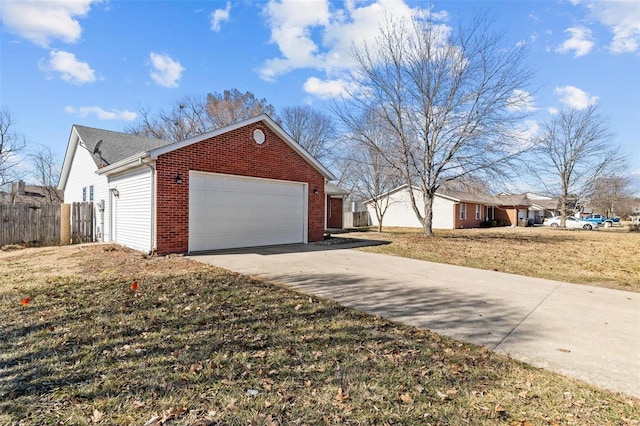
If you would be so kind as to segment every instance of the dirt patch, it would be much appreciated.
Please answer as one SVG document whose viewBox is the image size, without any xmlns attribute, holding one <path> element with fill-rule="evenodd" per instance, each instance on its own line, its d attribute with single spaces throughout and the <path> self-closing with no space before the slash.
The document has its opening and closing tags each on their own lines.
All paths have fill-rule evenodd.
<svg viewBox="0 0 640 426">
<path fill-rule="evenodd" d="M 137 251 L 113 244 L 106 244 L 94 243 L 89 244 L 55 247 L 28 248 L 20 250 L 0 251 L 0 261 L 3 265 L 0 271 L 0 282 L 10 283 L 11 287 L 25 290 L 46 283 L 53 283 L 74 278 L 74 279 L 91 276 L 106 279 L 118 277 L 129 277 L 133 279 L 163 275 L 169 270 L 178 273 L 192 272 L 203 270 L 204 265 L 179 255 L 161 256 L 149 256 Z"/>
</svg>

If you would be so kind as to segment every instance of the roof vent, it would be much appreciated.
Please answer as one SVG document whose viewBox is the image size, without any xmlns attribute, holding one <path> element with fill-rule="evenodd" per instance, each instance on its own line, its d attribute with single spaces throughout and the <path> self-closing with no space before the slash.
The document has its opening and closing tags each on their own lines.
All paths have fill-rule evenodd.
<svg viewBox="0 0 640 426">
<path fill-rule="evenodd" d="M 255 129 L 253 133 L 253 138 L 256 143 L 260 145 L 264 143 L 266 138 L 265 135 L 263 131 L 259 129 Z"/>
</svg>

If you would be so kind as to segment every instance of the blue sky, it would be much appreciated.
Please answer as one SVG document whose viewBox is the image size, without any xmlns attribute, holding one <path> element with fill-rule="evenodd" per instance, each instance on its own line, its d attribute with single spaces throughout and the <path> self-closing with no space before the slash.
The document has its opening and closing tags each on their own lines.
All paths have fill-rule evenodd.
<svg viewBox="0 0 640 426">
<path fill-rule="evenodd" d="M 407 17 L 421 9 L 430 9 L 444 23 L 454 24 L 458 18 L 468 21 L 480 9 L 496 14 L 495 30 L 505 30 L 509 42 L 528 44 L 530 65 L 536 71 L 535 92 L 531 92 L 531 107 L 536 109 L 527 125 L 534 132 L 539 121 L 565 107 L 583 108 L 595 103 L 609 120 L 614 139 L 628 159 L 634 189 L 640 196 L 640 1 L 439 1 L 433 3 L 397 0 L 335 2 L 324 0 L 218 1 L 1 0 L 0 101 L 16 122 L 15 129 L 24 134 L 33 149 L 37 144 L 48 145 L 62 162 L 72 123 L 119 131 L 136 121 L 140 107 L 156 112 L 184 96 L 200 96 L 233 88 L 254 93 L 258 98 L 265 98 L 279 110 L 286 106 L 308 104 L 323 111 L 331 95 L 339 93 L 349 84 L 348 75 L 352 62 L 348 53 L 352 42 L 372 39 L 385 10 Z"/>
</svg>

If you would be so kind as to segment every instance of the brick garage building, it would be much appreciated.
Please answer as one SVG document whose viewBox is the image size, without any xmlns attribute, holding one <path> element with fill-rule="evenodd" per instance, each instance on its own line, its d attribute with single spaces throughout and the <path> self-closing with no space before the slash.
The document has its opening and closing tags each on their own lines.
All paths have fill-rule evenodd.
<svg viewBox="0 0 640 426">
<path fill-rule="evenodd" d="M 136 143 L 129 135 L 74 126 L 67 151 L 60 186 L 65 192 L 65 202 L 75 201 L 91 185 L 100 216 L 97 221 L 105 241 L 113 241 L 139 250 L 167 254 L 240 247 L 320 241 L 324 236 L 326 203 L 324 191 L 325 183 L 333 178 L 330 172 L 303 149 L 266 114 L 223 128 L 176 143 L 153 140 L 137 140 L 142 145 L 148 144 L 157 146 L 136 151 L 133 155 L 118 155 L 118 146 Z"/>
</svg>

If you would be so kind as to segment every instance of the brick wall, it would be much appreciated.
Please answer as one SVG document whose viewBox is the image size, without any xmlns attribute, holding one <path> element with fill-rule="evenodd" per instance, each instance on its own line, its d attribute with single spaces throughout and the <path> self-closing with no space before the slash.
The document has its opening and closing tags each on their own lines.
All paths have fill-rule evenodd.
<svg viewBox="0 0 640 426">
<path fill-rule="evenodd" d="M 158 254 L 181 253 L 188 251 L 188 242 L 189 170 L 229 174 L 292 181 L 308 183 L 308 242 L 323 240 L 324 230 L 324 177 L 265 125 L 255 123 L 159 156 L 156 165 L 157 176 L 156 243 Z M 259 146 L 253 139 L 253 132 L 257 127 L 266 134 L 266 141 Z M 181 174 L 182 184 L 176 184 L 175 179 L 176 174 Z"/>
<path fill-rule="evenodd" d="M 475 228 L 479 227 L 481 223 L 485 220 L 485 206 L 481 204 L 466 203 L 466 215 L 464 220 L 460 219 L 460 215 L 461 203 L 455 205 L 455 214 L 454 227 L 455 229 L 470 228 Z M 480 218 L 478 221 L 476 218 L 476 207 L 478 204 L 480 207 Z"/>
</svg>

